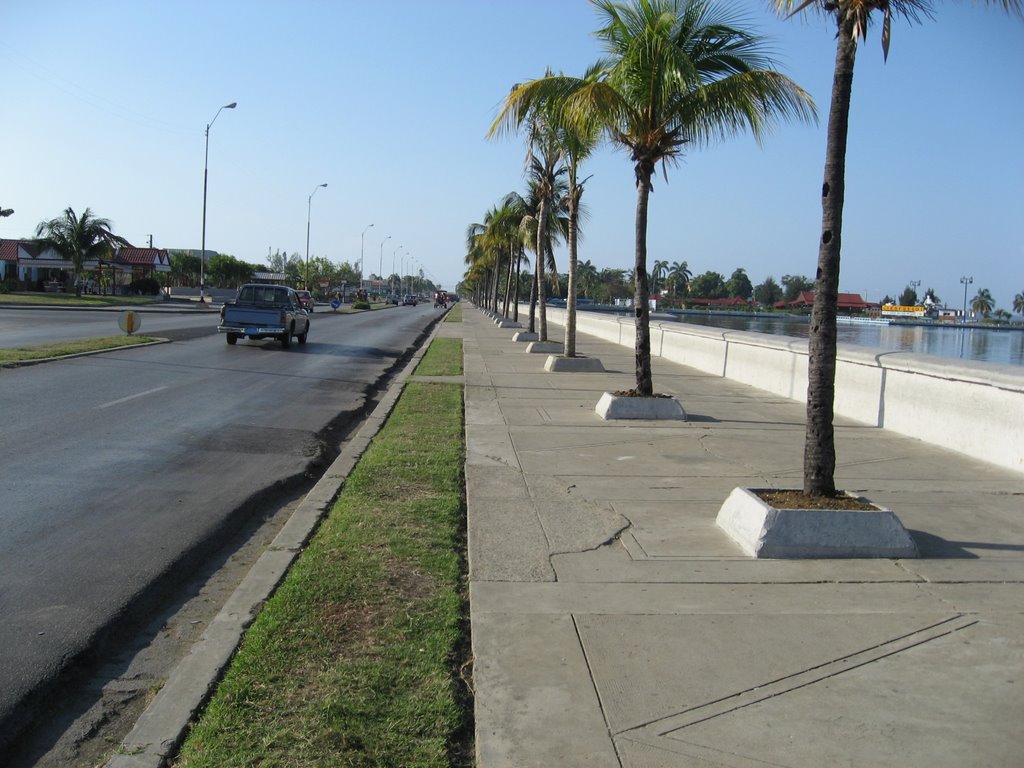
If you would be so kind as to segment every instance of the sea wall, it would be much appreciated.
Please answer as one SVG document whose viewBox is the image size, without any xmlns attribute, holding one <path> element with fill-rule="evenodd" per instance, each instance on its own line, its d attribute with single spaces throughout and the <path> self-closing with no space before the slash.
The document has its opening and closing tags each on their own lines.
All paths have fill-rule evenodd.
<svg viewBox="0 0 1024 768">
<path fill-rule="evenodd" d="M 1024 472 L 1024 372 L 1022 368 L 840 344 L 837 356 L 835 414 L 855 421 L 913 437 L 1015 471 Z M 805 339 L 657 321 L 650 324 L 652 355 L 742 383 L 794 400 L 806 402 L 808 350 Z M 635 342 L 635 326 L 633 317 L 584 310 L 577 313 L 577 331 L 631 348 Z M 547 307 L 547 320 L 560 327 L 549 332 L 550 339 L 559 341 L 564 332 L 565 308 Z"/>
</svg>

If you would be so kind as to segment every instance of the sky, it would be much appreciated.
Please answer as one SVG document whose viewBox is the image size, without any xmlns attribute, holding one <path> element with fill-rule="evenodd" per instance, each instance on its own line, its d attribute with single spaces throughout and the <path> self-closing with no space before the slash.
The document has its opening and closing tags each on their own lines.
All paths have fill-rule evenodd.
<svg viewBox="0 0 1024 768">
<path fill-rule="evenodd" d="M 39 222 L 88 207 L 133 244 L 175 249 L 201 247 L 205 132 L 210 121 L 206 248 L 259 264 L 275 249 L 305 256 L 308 225 L 310 255 L 356 264 L 363 255 L 367 272 L 422 271 L 441 286 L 452 289 L 465 273 L 466 229 L 510 191 L 525 192 L 523 138 L 515 134 L 490 141 L 486 135 L 510 86 L 553 70 L 577 75 L 601 55 L 596 11 L 587 0 L 395 0 L 385 3 L 345 0 L 90 0 L 3 0 L 0 4 L 2 95 L 0 102 L 0 206 L 16 211 L 0 221 L 0 238 L 32 237 Z M 938 2 L 935 18 L 918 25 L 895 19 L 888 62 L 883 61 L 877 26 L 858 50 L 851 113 L 840 289 L 877 301 L 917 281 L 950 307 L 961 307 L 968 276 L 968 300 L 987 287 L 1000 307 L 1011 311 L 1014 294 L 1024 292 L 1024 22 L 981 4 Z M 747 134 L 691 151 L 657 178 L 650 204 L 648 260 L 687 261 L 692 273 L 745 271 L 755 285 L 770 276 L 815 275 L 821 214 L 820 197 L 835 41 L 826 18 L 812 14 L 784 21 L 763 0 L 730 3 L 745 25 L 765 36 L 777 68 L 810 92 L 818 107 L 818 124 L 782 123 L 759 145 Z M 587 212 L 579 255 L 599 268 L 632 269 L 635 196 L 632 168 L 626 153 L 604 146 L 585 164 Z M 564 247 L 554 253 L 561 272 L 568 270 Z"/>
</svg>

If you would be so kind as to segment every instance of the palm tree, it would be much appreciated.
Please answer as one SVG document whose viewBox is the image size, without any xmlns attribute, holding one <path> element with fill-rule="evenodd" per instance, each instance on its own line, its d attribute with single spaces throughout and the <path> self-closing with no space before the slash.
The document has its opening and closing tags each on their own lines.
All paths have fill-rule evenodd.
<svg viewBox="0 0 1024 768">
<path fill-rule="evenodd" d="M 651 293 L 657 292 L 659 287 L 662 283 L 662 281 L 669 273 L 669 263 L 665 260 L 655 260 L 650 271 L 651 279 Z"/>
<path fill-rule="evenodd" d="M 995 306 L 995 302 L 989 289 L 982 287 L 971 301 L 970 307 L 973 313 L 982 315 L 984 318 L 988 318 Z"/>
<path fill-rule="evenodd" d="M 1015 295 L 1013 301 L 1013 308 L 1014 312 L 1024 315 L 1024 291 Z"/>
<path fill-rule="evenodd" d="M 109 259 L 115 247 L 122 246 L 130 247 L 130 243 L 125 239 L 111 233 L 111 222 L 104 218 L 95 217 L 90 208 L 86 208 L 79 218 L 72 208 L 68 207 L 61 217 L 42 222 L 36 228 L 36 238 L 41 240 L 44 246 L 51 248 L 65 259 L 71 261 L 76 278 L 80 275 L 85 261 Z"/>
<path fill-rule="evenodd" d="M 548 76 L 518 86 L 505 103 L 526 112 L 543 103 L 560 103 L 558 113 L 581 127 L 597 124 L 611 141 L 629 151 L 634 167 L 637 192 L 635 231 L 636 395 L 649 396 L 654 392 L 651 378 L 647 256 L 648 199 L 656 166 L 678 160 L 686 144 L 700 146 L 748 129 L 759 141 L 776 117 L 813 117 L 813 105 L 807 94 L 789 79 L 770 69 L 760 38 L 733 26 L 726 12 L 709 0 L 634 0 L 631 5 L 610 0 L 590 0 L 602 17 L 603 26 L 595 33 L 603 42 L 608 55 L 594 66 L 591 77 Z"/>
<path fill-rule="evenodd" d="M 894 12 L 912 21 L 919 21 L 921 15 L 931 16 L 930 0 L 774 0 L 778 10 L 792 15 L 811 6 L 834 17 L 837 28 L 837 42 L 830 110 L 828 122 L 824 178 L 822 189 L 822 225 L 819 246 L 817 277 L 810 329 L 806 426 L 803 471 L 803 493 L 814 496 L 834 496 L 836 492 L 834 478 L 836 460 L 833 423 L 834 417 L 834 389 L 837 343 L 836 320 L 838 297 L 843 205 L 845 193 L 845 161 L 853 77 L 858 37 L 865 39 L 872 11 L 878 10 L 883 16 L 881 37 L 883 56 L 887 56 L 890 39 L 890 21 Z M 1021 14 L 1021 0 L 988 0 L 1000 3 L 1009 11 Z"/>
<path fill-rule="evenodd" d="M 594 292 L 599 280 L 599 273 L 596 267 L 592 264 L 589 259 L 577 264 L 577 279 L 581 290 L 584 295 L 590 298 L 594 298 Z"/>
<path fill-rule="evenodd" d="M 682 286 L 683 292 L 687 291 L 690 281 L 692 277 L 692 273 L 688 266 L 688 262 L 684 260 L 681 262 L 673 262 L 669 270 L 669 276 L 672 286 L 673 296 L 678 295 L 680 286 Z"/>
</svg>

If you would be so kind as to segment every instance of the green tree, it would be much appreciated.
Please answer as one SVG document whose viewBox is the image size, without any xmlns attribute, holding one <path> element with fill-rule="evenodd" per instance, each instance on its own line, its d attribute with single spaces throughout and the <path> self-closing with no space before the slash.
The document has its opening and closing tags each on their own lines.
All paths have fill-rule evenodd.
<svg viewBox="0 0 1024 768">
<path fill-rule="evenodd" d="M 982 287 L 971 301 L 970 308 L 974 314 L 978 314 L 987 319 L 995 307 L 995 302 L 989 289 Z"/>
<path fill-rule="evenodd" d="M 801 275 L 783 275 L 781 280 L 784 291 L 783 300 L 788 303 L 796 300 L 801 292 L 814 290 L 814 282 L 805 276 Z"/>
<path fill-rule="evenodd" d="M 937 295 L 933 288 L 929 287 L 926 290 L 924 294 L 926 302 L 930 297 L 931 303 L 936 304 L 936 305 L 941 304 L 941 299 Z"/>
<path fill-rule="evenodd" d="M 669 273 L 669 262 L 666 260 L 655 260 L 650 271 L 651 280 L 651 284 L 650 288 L 652 293 L 657 293 L 659 289 L 664 283 Z"/>
<path fill-rule="evenodd" d="M 726 283 L 729 297 L 739 298 L 749 300 L 753 293 L 753 286 L 744 268 L 737 268 Z"/>
<path fill-rule="evenodd" d="M 760 38 L 734 25 L 725 9 L 707 0 L 635 0 L 630 4 L 604 0 L 591 0 L 603 20 L 597 34 L 607 53 L 585 78 L 550 76 L 521 85 L 509 96 L 508 104 L 564 101 L 561 113 L 581 127 L 597 124 L 611 141 L 627 150 L 633 163 L 636 185 L 634 310 L 636 317 L 636 395 L 647 396 L 654 394 L 651 374 L 647 255 L 648 202 L 656 166 L 678 160 L 685 147 L 698 147 L 749 130 L 759 142 L 777 118 L 812 118 L 815 112 L 809 96 L 792 81 L 772 69 Z"/>
<path fill-rule="evenodd" d="M 110 260 L 115 248 L 121 246 L 132 246 L 127 240 L 112 233 L 109 219 L 96 217 L 90 208 L 86 208 L 80 218 L 70 206 L 64 210 L 62 216 L 46 221 L 40 222 L 36 229 L 36 236 L 44 246 L 52 249 L 64 259 L 71 261 L 76 278 L 82 273 L 84 261 L 92 260 Z"/>
<path fill-rule="evenodd" d="M 783 299 L 783 293 L 782 289 L 775 280 L 773 276 L 768 276 L 765 281 L 754 288 L 753 293 L 755 301 L 764 306 L 771 307 Z"/>
<path fill-rule="evenodd" d="M 1013 311 L 1020 314 L 1024 315 L 1024 291 L 1015 295 L 1013 301 Z"/>
<path fill-rule="evenodd" d="M 592 264 L 590 260 L 585 260 L 577 265 L 577 275 L 582 295 L 593 299 L 595 295 L 595 290 L 599 283 L 599 273 L 596 267 Z"/>
<path fill-rule="evenodd" d="M 918 296 L 916 290 L 913 286 L 908 285 L 900 295 L 899 302 L 901 306 L 917 306 Z"/>
<path fill-rule="evenodd" d="M 834 478 L 836 457 L 833 425 L 837 344 L 837 316 L 847 143 L 853 78 L 858 39 L 866 39 L 869 21 L 874 10 L 882 14 L 881 37 L 883 56 L 887 56 L 891 32 L 891 18 L 894 13 L 913 21 L 931 15 L 931 3 L 926 0 L 775 0 L 776 9 L 791 15 L 810 7 L 832 16 L 836 25 L 836 50 L 825 156 L 824 180 L 821 188 L 822 214 L 815 296 L 810 327 L 806 421 L 803 468 L 803 490 L 806 495 L 833 496 L 836 491 Z M 990 0 L 1017 14 L 1021 15 L 1021 0 Z"/>
<path fill-rule="evenodd" d="M 694 298 L 709 299 L 725 298 L 729 294 L 724 276 L 714 271 L 708 271 L 695 276 L 689 284 L 689 295 Z"/>
</svg>

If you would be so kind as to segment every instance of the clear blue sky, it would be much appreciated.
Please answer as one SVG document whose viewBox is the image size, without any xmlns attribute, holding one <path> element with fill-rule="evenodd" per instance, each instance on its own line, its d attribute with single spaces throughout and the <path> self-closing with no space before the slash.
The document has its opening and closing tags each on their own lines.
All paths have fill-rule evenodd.
<svg viewBox="0 0 1024 768">
<path fill-rule="evenodd" d="M 17 211 L 0 222 L 0 237 L 26 237 L 69 205 L 111 219 L 116 232 L 135 244 L 198 249 L 201 237 L 204 130 L 221 105 L 237 100 L 238 109 L 221 111 L 210 133 L 207 247 L 259 263 L 275 248 L 305 254 L 309 194 L 322 182 L 311 204 L 311 254 L 356 263 L 364 229 L 367 272 L 399 268 L 403 256 L 447 288 L 463 276 L 466 228 L 509 191 L 523 191 L 523 143 L 517 136 L 489 142 L 484 137 L 509 86 L 552 69 L 578 74 L 601 53 L 593 32 L 597 17 L 587 0 L 282 1 L 6 0 L 0 6 L 2 97 L 0 117 L 0 205 Z M 897 19 L 888 63 L 883 63 L 877 28 L 860 49 L 853 94 L 841 288 L 877 300 L 918 279 L 953 307 L 963 303 L 962 275 L 974 276 L 969 296 L 986 286 L 1006 310 L 1024 286 L 1024 24 L 996 10 L 937 1 L 937 18 L 919 27 Z M 782 21 L 760 0 L 733 4 L 772 44 L 780 69 L 813 94 L 821 116 L 819 125 L 783 124 L 759 147 L 747 136 L 695 151 L 657 180 L 651 203 L 649 258 L 688 262 L 694 273 L 745 268 L 755 285 L 769 275 L 814 274 L 820 223 L 819 199 L 834 48 L 833 32 L 822 17 Z M 632 268 L 634 193 L 631 164 L 623 153 L 604 148 L 588 165 L 587 221 L 580 256 L 600 267 Z M 561 272 L 567 268 L 563 248 L 556 253 Z"/>
</svg>

